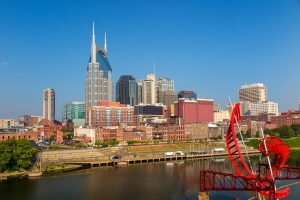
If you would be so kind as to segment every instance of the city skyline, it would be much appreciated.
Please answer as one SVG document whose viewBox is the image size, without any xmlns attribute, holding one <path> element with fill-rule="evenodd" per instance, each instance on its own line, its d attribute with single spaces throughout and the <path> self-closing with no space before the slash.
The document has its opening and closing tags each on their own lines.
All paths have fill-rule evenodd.
<svg viewBox="0 0 300 200">
<path fill-rule="evenodd" d="M 192 2 L 183 5 L 169 2 L 154 2 L 143 4 L 126 5 L 122 3 L 116 4 L 105 2 L 95 3 L 93 9 L 90 3 L 82 8 L 75 3 L 68 9 L 69 4 L 62 4 L 60 9 L 55 6 L 58 2 L 46 2 L 47 9 L 38 4 L 30 8 L 22 2 L 0 2 L 0 17 L 7 20 L 0 22 L 3 31 L 0 40 L 0 68 L 2 76 L 0 83 L 1 90 L 7 94 L 0 101 L 0 118 L 15 118 L 19 115 L 26 114 L 42 115 L 42 101 L 41 94 L 44 88 L 54 88 L 56 92 L 56 118 L 60 120 L 64 103 L 71 101 L 84 101 L 84 81 L 86 77 L 86 65 L 90 54 L 91 26 L 93 19 L 97 28 L 98 41 L 101 41 L 102 35 L 107 32 L 109 58 L 113 68 L 113 82 L 115 86 L 119 76 L 127 74 L 132 75 L 138 80 L 153 72 L 152 63 L 155 59 L 157 77 L 164 76 L 169 77 L 175 81 L 177 91 L 184 90 L 193 90 L 201 97 L 213 98 L 216 103 L 226 104 L 229 96 L 237 102 L 239 87 L 244 84 L 262 82 L 267 86 L 270 99 L 279 103 L 279 111 L 296 108 L 300 100 L 300 94 L 291 91 L 296 91 L 300 47 L 300 40 L 297 36 L 300 32 L 300 26 L 296 23 L 300 18 L 299 10 L 300 6 L 299 1 L 281 2 L 271 5 L 265 2 L 261 2 L 257 5 L 251 4 L 247 1 L 224 4 L 220 1 L 206 2 Z M 126 6 L 130 14 L 121 12 L 115 15 L 108 11 L 112 9 L 121 10 L 122 6 Z M 94 11 L 102 7 L 107 8 L 102 10 L 107 19 L 103 19 L 100 14 L 96 15 Z M 75 12 L 83 12 L 82 18 L 78 16 L 73 20 Z M 51 19 L 46 15 L 50 12 L 58 13 Z M 24 8 L 27 12 L 22 16 L 18 14 Z M 167 8 L 169 16 L 163 13 Z M 134 18 L 139 15 L 139 19 Z"/>
</svg>

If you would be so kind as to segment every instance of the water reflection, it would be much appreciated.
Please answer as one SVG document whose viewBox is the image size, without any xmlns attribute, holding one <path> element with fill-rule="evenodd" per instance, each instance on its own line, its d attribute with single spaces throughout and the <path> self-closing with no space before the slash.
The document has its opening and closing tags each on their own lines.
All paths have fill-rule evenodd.
<svg viewBox="0 0 300 200">
<path fill-rule="evenodd" d="M 234 173 L 231 164 L 228 158 L 220 158 L 216 159 L 194 160 L 160 163 L 144 164 L 133 165 L 126 167 L 119 168 L 109 167 L 70 173 L 62 175 L 22 181 L 10 181 L 0 185 L 0 195 L 1 199 L 24 199 L 37 200 L 41 199 L 45 200 L 50 199 L 108 199 L 117 200 L 121 199 L 140 200 L 174 199 L 177 200 L 197 200 L 199 189 L 199 173 L 200 169 L 208 169 L 215 170 L 227 173 Z M 251 197 L 251 193 L 237 192 L 210 192 L 211 199 L 236 199 L 237 196 L 241 199 L 247 199 Z M 293 166 L 300 166 L 300 158 L 299 151 L 291 153 L 289 164 Z M 291 186 L 292 192 L 288 199 L 296 199 L 300 186 Z M 257 162 L 263 158 L 258 156 L 251 157 L 255 169 Z M 288 183 L 288 181 L 284 181 L 279 184 L 282 185 Z"/>
</svg>

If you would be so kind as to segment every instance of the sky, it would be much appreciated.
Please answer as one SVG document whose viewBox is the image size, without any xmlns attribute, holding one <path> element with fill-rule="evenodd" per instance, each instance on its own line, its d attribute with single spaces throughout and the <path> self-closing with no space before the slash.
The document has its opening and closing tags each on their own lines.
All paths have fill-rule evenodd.
<svg viewBox="0 0 300 200">
<path fill-rule="evenodd" d="M 42 115 L 42 93 L 44 88 L 54 88 L 56 92 L 56 118 L 60 120 L 64 104 L 70 101 L 84 101 L 86 70 L 90 53 L 93 20 L 95 24 L 96 42 L 103 47 L 104 34 L 106 31 L 109 58 L 113 71 L 114 85 L 121 75 L 131 74 L 137 79 L 145 79 L 147 73 L 153 73 L 153 65 L 155 61 L 157 77 L 166 76 L 175 80 L 175 90 L 193 90 L 202 98 L 212 98 L 215 102 L 225 106 L 230 96 L 233 101 L 238 101 L 238 88 L 244 84 L 262 82 L 267 86 L 269 99 L 279 103 L 279 111 L 298 108 L 300 101 L 300 0 L 193 0 L 157 0 L 121 1 L 111 0 L 105 1 L 37 0 L 0 1 L 0 118 L 16 118 L 21 115 L 27 114 Z"/>
</svg>

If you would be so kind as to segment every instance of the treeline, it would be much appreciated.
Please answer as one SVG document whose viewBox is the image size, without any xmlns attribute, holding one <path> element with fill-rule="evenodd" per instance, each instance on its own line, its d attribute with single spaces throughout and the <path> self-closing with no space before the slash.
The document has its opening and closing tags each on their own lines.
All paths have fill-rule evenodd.
<svg viewBox="0 0 300 200">
<path fill-rule="evenodd" d="M 99 142 L 95 142 L 95 145 L 99 147 L 100 145 L 102 147 L 115 146 L 119 144 L 119 141 L 115 140 L 111 140 L 113 141 Z"/>
<path fill-rule="evenodd" d="M 33 158 L 37 155 L 37 150 L 31 146 L 30 142 L 26 140 L 17 140 L 11 139 L 13 140 L 1 141 L 0 144 L 0 172 L 9 171 L 26 170 L 30 168 L 31 167 Z"/>
<path fill-rule="evenodd" d="M 290 126 L 285 125 L 274 129 L 266 129 L 265 133 L 268 135 L 272 136 L 276 136 L 282 138 L 289 138 L 293 137 L 300 136 L 300 124 L 293 124 Z"/>
</svg>

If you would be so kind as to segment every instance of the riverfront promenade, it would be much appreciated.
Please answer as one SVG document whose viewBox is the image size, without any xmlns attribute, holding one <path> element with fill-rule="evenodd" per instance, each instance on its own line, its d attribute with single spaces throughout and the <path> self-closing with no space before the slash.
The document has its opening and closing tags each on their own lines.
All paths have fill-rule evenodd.
<svg viewBox="0 0 300 200">
<path fill-rule="evenodd" d="M 228 152 L 220 153 L 211 153 L 212 147 L 224 147 L 220 144 L 215 144 L 210 146 L 201 144 L 159 144 L 157 145 L 147 145 L 127 146 L 123 146 L 102 148 L 71 150 L 47 151 L 43 152 L 39 155 L 42 159 L 42 163 L 59 163 L 70 164 L 87 165 L 91 167 L 134 164 L 139 163 L 157 162 L 164 161 L 180 160 L 189 159 L 197 159 L 228 156 Z M 163 152 L 173 152 L 180 151 L 187 152 L 205 150 L 209 153 L 203 154 L 197 154 L 193 155 L 191 154 L 168 156 L 164 156 Z M 255 154 L 260 153 L 257 150 L 253 151 L 253 150 L 248 153 Z M 120 159 L 114 159 L 114 155 L 120 155 Z"/>
</svg>

